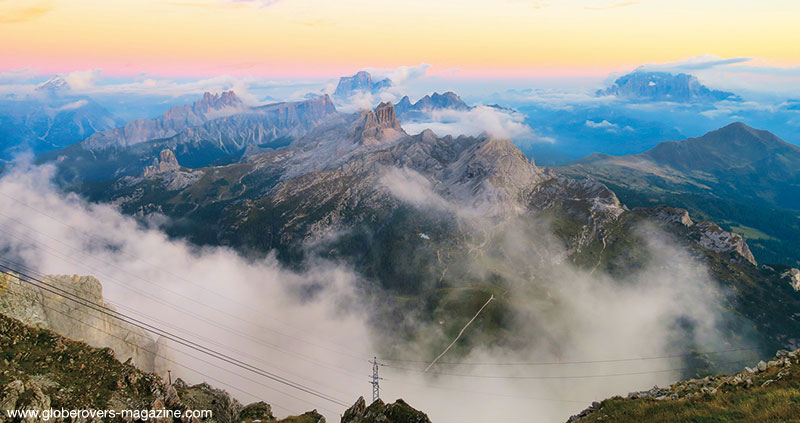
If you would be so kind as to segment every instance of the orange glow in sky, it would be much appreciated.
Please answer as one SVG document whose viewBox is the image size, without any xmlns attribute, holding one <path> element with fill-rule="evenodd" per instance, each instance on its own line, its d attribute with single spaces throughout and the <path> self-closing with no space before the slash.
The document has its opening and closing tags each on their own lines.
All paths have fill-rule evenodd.
<svg viewBox="0 0 800 423">
<path fill-rule="evenodd" d="M 800 2 L 793 0 L 752 1 L 732 0 L 646 0 L 626 2 L 598 0 L 415 0 L 393 1 L 359 0 L 169 0 L 0 0 L 0 69 L 34 68 L 46 74 L 83 69 L 102 69 L 105 74 L 130 75 L 146 72 L 153 75 L 193 77 L 218 74 L 293 77 L 340 75 L 367 67 L 388 68 L 404 65 L 431 64 L 431 73 L 445 73 L 470 77 L 520 77 L 601 75 L 615 69 L 649 63 L 659 63 L 705 54 L 723 57 L 756 57 L 782 67 L 800 63 L 797 19 L 800 15 Z"/>
</svg>

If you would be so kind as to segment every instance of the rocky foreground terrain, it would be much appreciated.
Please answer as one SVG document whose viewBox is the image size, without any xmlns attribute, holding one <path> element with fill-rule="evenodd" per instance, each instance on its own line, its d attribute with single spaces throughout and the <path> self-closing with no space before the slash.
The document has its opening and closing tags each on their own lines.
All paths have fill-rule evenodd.
<svg viewBox="0 0 800 423">
<path fill-rule="evenodd" d="M 703 422 L 707 421 L 732 422 L 800 422 L 800 350 L 791 351 L 781 350 L 768 362 L 760 361 L 755 365 L 735 374 L 711 376 L 700 379 L 693 379 L 677 382 L 665 388 L 655 387 L 647 391 L 633 392 L 624 397 L 614 397 L 595 404 L 569 419 L 568 423 L 609 422 Z"/>
<path fill-rule="evenodd" d="M 325 423 L 325 418 L 315 411 L 280 419 L 275 418 L 270 405 L 264 401 L 243 405 L 224 391 L 205 384 L 189 385 L 179 378 L 171 385 L 155 374 L 141 371 L 129 362 L 121 363 L 112 348 L 94 348 L 84 343 L 65 338 L 50 330 L 27 325 L 0 312 L 0 419 L 0 423 L 22 422 L 33 423 L 42 421 L 34 418 L 24 420 L 8 418 L 6 410 L 86 409 L 137 410 L 213 410 L 213 419 L 181 419 L 182 423 L 210 422 L 235 423 L 271 422 L 280 423 Z M 379 400 L 368 406 L 361 397 L 352 407 L 343 413 L 341 423 L 429 423 L 427 416 L 400 400 L 392 404 L 385 404 Z M 90 423 L 113 420 L 88 419 L 84 423 Z M 157 423 L 176 423 L 171 420 L 155 419 Z"/>
</svg>

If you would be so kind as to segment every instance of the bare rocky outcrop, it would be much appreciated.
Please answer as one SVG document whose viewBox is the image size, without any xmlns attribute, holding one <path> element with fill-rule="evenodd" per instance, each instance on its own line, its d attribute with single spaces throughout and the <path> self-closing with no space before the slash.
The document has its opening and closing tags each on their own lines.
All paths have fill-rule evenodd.
<svg viewBox="0 0 800 423">
<path fill-rule="evenodd" d="M 697 241 L 700 245 L 710 250 L 720 254 L 726 254 L 738 259 L 746 261 L 757 267 L 757 263 L 747 244 L 741 235 L 731 232 L 725 231 L 717 225 L 711 222 L 699 222 L 692 227 L 699 239 Z"/>
<path fill-rule="evenodd" d="M 685 228 L 686 235 L 693 242 L 701 247 L 739 262 L 745 262 L 757 267 L 757 263 L 748 245 L 741 235 L 726 231 L 712 222 L 694 222 L 690 217 L 687 210 L 662 206 L 650 209 L 641 208 L 635 210 L 641 215 L 648 217 L 653 221 L 662 225 L 678 225 Z"/>
<path fill-rule="evenodd" d="M 386 404 L 379 398 L 367 407 L 364 397 L 360 397 L 352 407 L 345 411 L 342 416 L 341 423 L 431 423 L 426 414 L 413 408 L 400 398 L 394 403 Z"/>
<path fill-rule="evenodd" d="M 800 291 L 800 270 L 795 268 L 791 268 L 783 272 L 782 277 L 788 280 L 790 284 L 795 291 Z"/>
<path fill-rule="evenodd" d="M 171 170 L 175 170 L 181 168 L 172 150 L 164 149 L 160 153 L 158 158 L 154 158 L 152 165 L 145 167 L 143 174 L 145 178 L 151 177 Z"/>
<path fill-rule="evenodd" d="M 355 130 L 357 134 L 357 141 L 367 145 L 374 145 L 386 142 L 393 142 L 407 135 L 401 126 L 396 116 L 394 106 L 389 102 L 383 102 L 373 110 L 365 112 L 362 118 L 357 122 L 357 126 Z"/>
</svg>

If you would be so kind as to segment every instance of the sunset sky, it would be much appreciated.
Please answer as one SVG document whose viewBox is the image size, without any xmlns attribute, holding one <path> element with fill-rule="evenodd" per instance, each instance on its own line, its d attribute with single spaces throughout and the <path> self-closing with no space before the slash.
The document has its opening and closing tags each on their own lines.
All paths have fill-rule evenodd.
<svg viewBox="0 0 800 423">
<path fill-rule="evenodd" d="M 607 0 L 429 0 L 380 1 L 372 0 L 171 0 L 0 0 L 0 70 L 33 69 L 45 74 L 100 68 L 105 75 L 135 75 L 141 73 L 171 77 L 199 77 L 222 74 L 268 77 L 313 77 L 342 75 L 364 68 L 392 68 L 402 65 L 430 64 L 429 73 L 476 78 L 562 76 L 594 76 L 647 63 L 663 63 L 701 55 L 756 58 L 761 64 L 776 67 L 792 67 L 800 64 L 800 36 L 797 29 L 800 5 L 796 0 L 745 1 L 741 0 L 651 0 L 629 1 Z"/>
</svg>

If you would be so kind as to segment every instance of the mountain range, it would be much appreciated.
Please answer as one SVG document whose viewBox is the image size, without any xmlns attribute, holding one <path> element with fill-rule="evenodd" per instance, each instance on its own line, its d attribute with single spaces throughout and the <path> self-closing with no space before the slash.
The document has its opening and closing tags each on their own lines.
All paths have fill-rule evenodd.
<svg viewBox="0 0 800 423">
<path fill-rule="evenodd" d="M 788 143 L 767 131 L 754 129 L 742 123 L 734 123 L 696 138 L 665 142 L 641 154 L 622 156 L 593 154 L 557 171 L 581 177 L 590 176 L 606 183 L 628 204 L 635 205 L 666 204 L 689 209 L 693 213 L 719 222 L 744 234 L 754 249 L 755 255 L 768 262 L 799 264 L 800 252 L 797 246 L 800 239 L 800 223 L 797 218 L 800 202 L 796 193 L 800 191 L 800 147 Z"/>
<path fill-rule="evenodd" d="M 313 255 L 350 263 L 366 279 L 362 288 L 381 298 L 412 297 L 427 304 L 423 312 L 406 301 L 387 306 L 376 320 L 395 336 L 386 342 L 390 349 L 416 337 L 390 316 L 400 313 L 448 322 L 442 336 L 425 340 L 425 349 L 435 350 L 458 329 L 456 317 L 476 299 L 528 279 L 532 262 L 540 284 L 558 275 L 553 267 L 564 260 L 626 280 L 648 262 L 647 239 L 638 232 L 646 221 L 707 265 L 714 279 L 733 294 L 726 303 L 731 341 L 749 333 L 768 349 L 800 343 L 800 322 L 791 311 L 800 301 L 787 276 L 788 266 L 761 266 L 743 237 L 710 222 L 691 218 L 685 210 L 665 207 L 628 208 L 605 184 L 580 176 L 577 168 L 565 176 L 535 165 L 510 140 L 490 137 L 439 137 L 429 129 L 413 136 L 403 131 L 392 103 L 383 103 L 375 109 L 351 114 L 332 113 L 308 133 L 275 150 L 248 156 L 233 164 L 191 168 L 166 146 L 145 173 L 83 183 L 73 187 L 94 201 L 113 202 L 126 214 L 142 216 L 157 212 L 169 218 L 164 229 L 173 236 L 185 237 L 198 244 L 227 245 L 244 252 L 275 253 L 287 266 L 299 266 Z M 522 311 L 514 301 L 498 300 L 495 312 L 469 334 L 465 342 L 508 344 L 503 320 Z M 532 248 L 520 257 L 505 248 L 512 233 Z M 551 249 L 535 250 L 544 235 L 538 232 L 543 225 L 551 229 Z M 564 246 L 563 258 L 549 257 L 557 246 Z M 474 253 L 484 258 L 476 263 Z"/>
<path fill-rule="evenodd" d="M 430 112 L 440 110 L 446 110 L 465 111 L 473 108 L 468 105 L 454 92 L 449 91 L 442 94 L 435 92 L 431 95 L 426 95 L 416 102 L 412 104 L 408 96 L 404 96 L 395 106 L 396 113 L 401 120 L 413 120 L 428 117 Z"/>
<path fill-rule="evenodd" d="M 336 114 L 336 110 L 329 96 L 322 96 L 303 101 L 277 103 L 248 108 L 232 91 L 217 95 L 206 94 L 192 105 L 174 107 L 157 118 L 132 121 L 123 127 L 101 132 L 61 150 L 49 152 L 40 156 L 39 162 L 59 161 L 60 178 L 68 181 L 91 180 L 106 180 L 114 177 L 140 175 L 146 167 L 159 157 L 162 150 L 169 149 L 182 164 L 191 167 L 201 167 L 220 160 L 226 162 L 236 161 L 247 154 L 273 150 L 287 145 L 294 138 L 305 134 L 327 117 Z"/>
<path fill-rule="evenodd" d="M 21 153 L 30 153 L 37 154 L 47 151 L 61 148 L 82 140 L 96 132 L 106 130 L 117 125 L 119 121 L 111 113 L 88 96 L 76 95 L 71 92 L 68 83 L 60 77 L 54 77 L 37 87 L 34 93 L 22 96 L 12 96 L 0 99 L 0 160 L 6 161 Z"/>
</svg>

